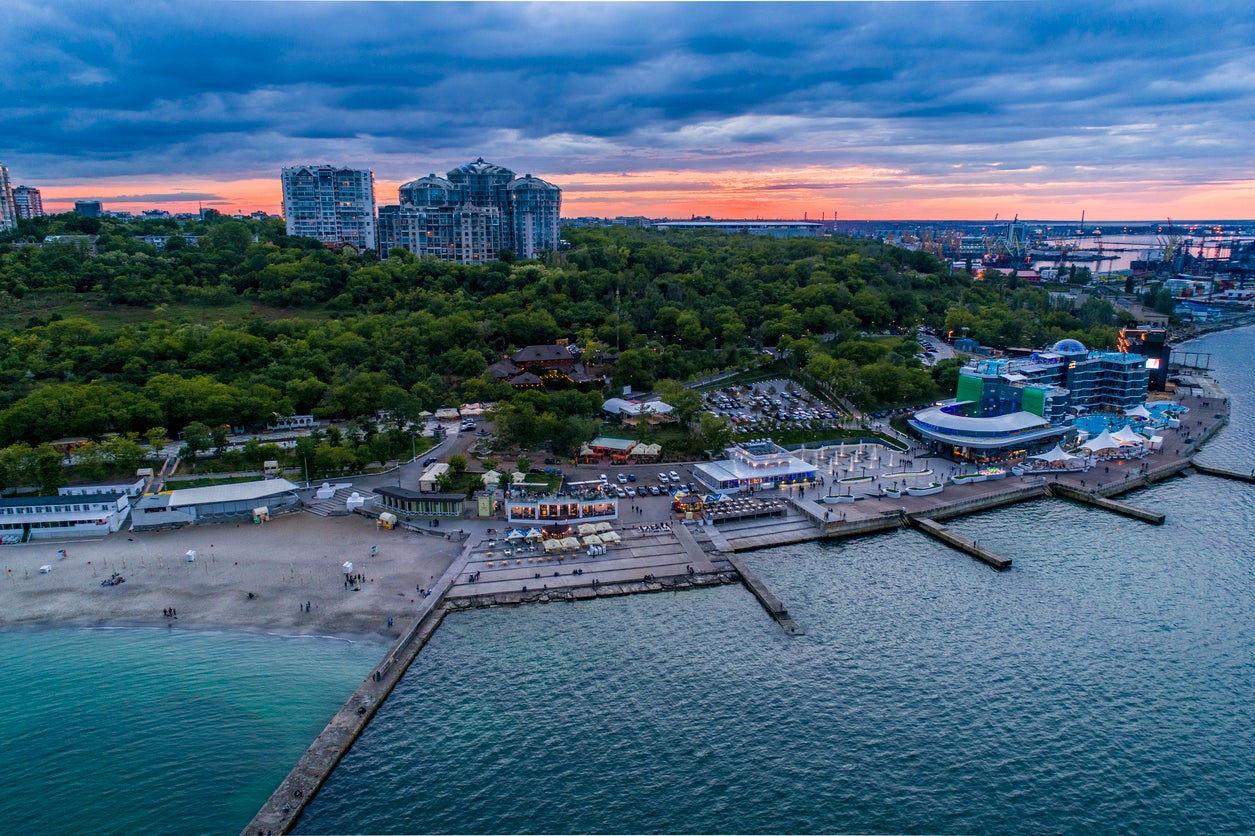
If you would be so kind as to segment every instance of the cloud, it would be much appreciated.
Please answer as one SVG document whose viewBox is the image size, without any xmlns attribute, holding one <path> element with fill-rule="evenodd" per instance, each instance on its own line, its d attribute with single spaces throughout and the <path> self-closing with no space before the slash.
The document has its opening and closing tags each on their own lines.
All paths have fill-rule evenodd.
<svg viewBox="0 0 1255 836">
<path fill-rule="evenodd" d="M 285 163 L 324 161 L 371 167 L 381 180 L 400 181 L 480 156 L 556 181 L 588 173 L 679 169 L 709 172 L 863 168 L 903 173 L 893 182 L 979 183 L 1008 193 L 1074 180 L 1079 171 L 1100 171 L 1105 182 L 1136 184 L 1153 175 L 1183 185 L 1250 178 L 1255 88 L 1255 18 L 1236 0 L 1198 5 L 1184 21 L 1179 6 L 1162 2 L 721 4 L 263 3 L 212 2 L 93 4 L 10 0 L 7 27 L 0 34 L 0 91 L 5 103 L 5 163 L 21 182 L 66 184 L 118 177 L 273 178 Z M 791 193 L 787 181 L 763 187 Z"/>
<path fill-rule="evenodd" d="M 80 196 L 59 196 L 55 199 L 61 202 L 80 200 L 97 200 L 111 204 L 117 203 L 138 204 L 159 204 L 181 202 L 193 202 L 200 201 L 208 203 L 216 203 L 227 202 L 227 198 L 217 194 L 192 192 L 173 192 L 166 193 L 124 194 Z"/>
</svg>

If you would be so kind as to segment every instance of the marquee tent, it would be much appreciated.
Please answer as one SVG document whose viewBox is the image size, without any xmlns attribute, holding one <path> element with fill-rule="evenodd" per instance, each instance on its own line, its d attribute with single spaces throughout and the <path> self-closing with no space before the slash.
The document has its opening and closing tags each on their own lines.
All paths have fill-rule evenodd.
<svg viewBox="0 0 1255 836">
<path fill-rule="evenodd" d="M 1116 441 L 1108 430 L 1104 430 L 1098 437 L 1089 441 L 1082 445 L 1082 449 L 1094 452 L 1102 450 L 1115 449 L 1121 446 L 1119 441 Z"/>
<path fill-rule="evenodd" d="M 1077 460 L 1081 458 L 1067 453 L 1057 444 L 1054 448 L 1047 452 L 1042 454 L 1030 456 L 1028 458 L 1041 461 L 1050 464 Z"/>
<path fill-rule="evenodd" d="M 1134 444 L 1146 444 L 1146 438 L 1131 428 L 1131 426 L 1127 426 L 1111 436 L 1115 440 L 1123 445 Z"/>
</svg>

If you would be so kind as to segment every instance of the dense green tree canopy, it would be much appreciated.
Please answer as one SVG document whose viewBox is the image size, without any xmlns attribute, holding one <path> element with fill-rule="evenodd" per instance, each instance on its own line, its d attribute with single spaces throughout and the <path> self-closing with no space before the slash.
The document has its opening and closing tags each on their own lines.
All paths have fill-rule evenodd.
<svg viewBox="0 0 1255 836">
<path fill-rule="evenodd" d="M 101 438 L 110 432 L 177 436 L 195 421 L 213 433 L 223 426 L 262 425 L 279 415 L 299 412 L 354 420 L 382 412 L 403 423 L 422 411 L 467 401 L 498 402 L 499 428 L 507 438 L 568 450 L 594 428 L 604 390 L 520 392 L 486 374 L 486 367 L 524 345 L 569 338 L 619 386 L 637 389 L 744 365 L 765 347 L 778 347 L 789 364 L 839 395 L 866 405 L 905 402 L 938 394 L 936 378 L 894 341 L 870 337 L 928 322 L 997 346 L 1042 345 L 1068 335 L 1100 347 L 1115 340 L 1109 305 L 1087 302 L 1076 315 L 1053 308 L 1045 291 L 1004 282 L 982 284 L 926 255 L 855 239 L 783 240 L 710 231 L 672 232 L 619 228 L 566 228 L 567 247 L 541 261 L 508 259 L 475 267 L 418 258 L 400 250 L 381 260 L 372 253 L 334 252 L 309 239 L 287 237 L 279 220 L 122 221 L 60 215 L 23 222 L 0 240 L 0 443 L 41 443 L 62 436 Z M 307 450 L 323 473 L 347 466 L 330 451 Z M 663 384 L 690 424 L 697 410 L 675 385 Z M 93 243 L 72 237 L 34 247 L 46 236 L 99 235 Z M 172 236 L 160 250 L 136 235 Z M 692 425 L 712 436 L 723 428 Z"/>
</svg>

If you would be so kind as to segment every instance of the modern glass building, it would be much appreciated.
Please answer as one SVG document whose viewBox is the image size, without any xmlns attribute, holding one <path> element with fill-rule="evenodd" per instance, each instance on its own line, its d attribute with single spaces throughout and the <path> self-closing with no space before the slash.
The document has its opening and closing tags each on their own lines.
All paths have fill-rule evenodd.
<svg viewBox="0 0 1255 836">
<path fill-rule="evenodd" d="M 1120 352 L 1090 351 L 1077 340 L 1063 339 L 1049 349 L 1021 359 L 976 359 L 960 370 L 955 401 L 919 411 L 908 422 L 918 436 L 933 443 L 938 452 L 963 461 L 1008 458 L 1040 452 L 1069 434 L 1072 416 L 1093 412 L 1123 413 L 1145 402 L 1149 381 L 1145 357 Z"/>
<path fill-rule="evenodd" d="M 282 168 L 283 208 L 287 234 L 315 238 L 331 245 L 350 245 L 360 250 L 375 249 L 377 244 L 373 171 L 357 170 L 322 164 Z"/>
<path fill-rule="evenodd" d="M 464 263 L 479 263 L 495 259 L 500 251 L 507 248 L 521 258 L 533 258 L 543 251 L 556 249 L 559 243 L 561 189 L 529 174 L 517 179 L 513 171 L 480 159 L 449 171 L 446 179 L 433 173 L 402 185 L 398 190 L 399 204 L 381 207 L 379 214 L 379 251 L 385 257 L 393 247 L 401 247 L 419 256 L 429 256 Z"/>
</svg>

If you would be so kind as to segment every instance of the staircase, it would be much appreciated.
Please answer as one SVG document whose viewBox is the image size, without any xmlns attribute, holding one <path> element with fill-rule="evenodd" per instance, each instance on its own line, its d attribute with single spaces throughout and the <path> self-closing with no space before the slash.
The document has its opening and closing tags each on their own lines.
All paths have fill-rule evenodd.
<svg viewBox="0 0 1255 836">
<path fill-rule="evenodd" d="M 315 515 L 324 517 L 337 516 L 346 516 L 350 513 L 346 506 L 347 499 L 355 492 L 352 486 L 338 489 L 329 499 L 314 499 L 306 503 L 304 510 Z M 370 505 L 372 494 L 360 492 L 366 500 L 366 505 Z"/>
</svg>

